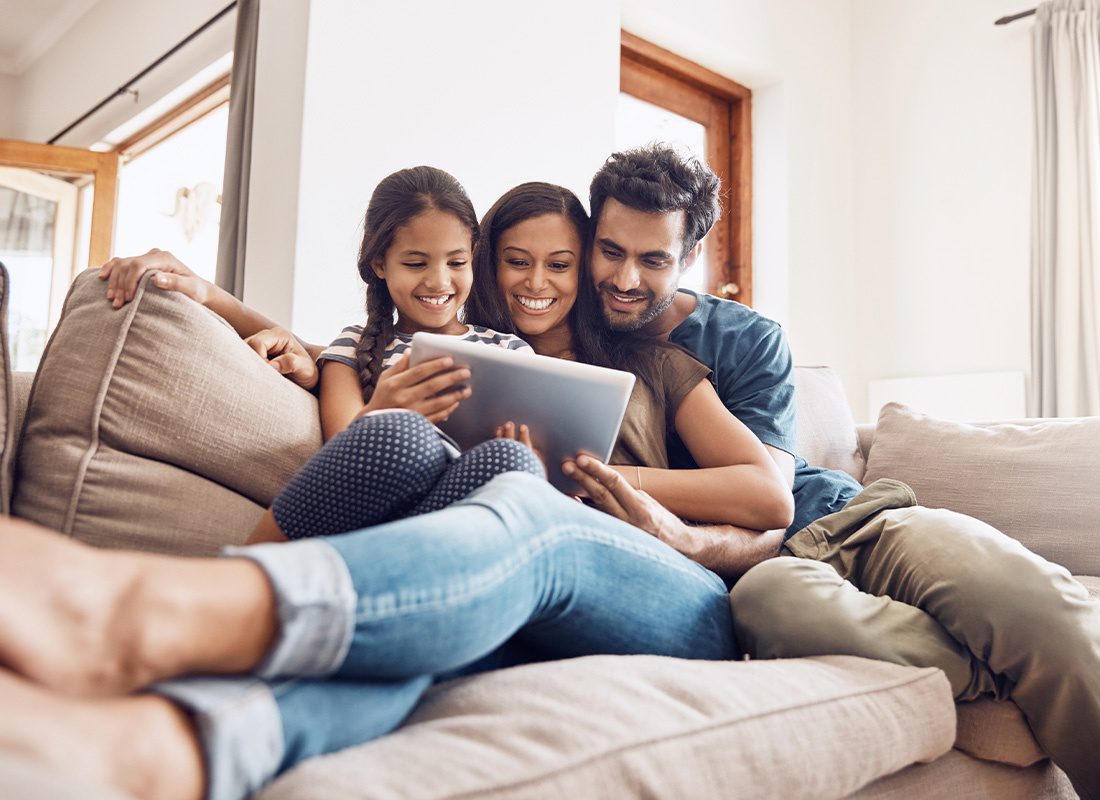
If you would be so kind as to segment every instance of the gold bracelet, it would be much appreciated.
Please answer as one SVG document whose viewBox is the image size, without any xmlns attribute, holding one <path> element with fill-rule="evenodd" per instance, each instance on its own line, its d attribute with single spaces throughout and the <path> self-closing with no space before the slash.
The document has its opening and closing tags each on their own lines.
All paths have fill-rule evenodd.
<svg viewBox="0 0 1100 800">
<path fill-rule="evenodd" d="M 640 491 L 642 487 L 641 484 L 641 477 L 640 466 L 636 465 L 636 489 Z"/>
</svg>

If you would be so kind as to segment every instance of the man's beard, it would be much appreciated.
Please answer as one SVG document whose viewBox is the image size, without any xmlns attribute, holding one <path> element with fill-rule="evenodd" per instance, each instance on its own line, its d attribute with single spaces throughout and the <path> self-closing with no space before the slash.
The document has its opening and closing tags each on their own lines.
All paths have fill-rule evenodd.
<svg viewBox="0 0 1100 800">
<path fill-rule="evenodd" d="M 612 287 L 602 283 L 599 287 L 601 307 L 606 322 L 612 330 L 627 332 L 639 330 L 649 325 L 663 314 L 673 304 L 675 297 L 675 292 L 662 298 L 656 298 L 652 292 L 641 293 L 633 292 L 624 293 L 615 291 Z M 606 302 L 606 292 L 611 292 L 625 296 L 637 296 L 646 298 L 638 304 L 641 311 L 633 314 L 608 308 Z"/>
</svg>

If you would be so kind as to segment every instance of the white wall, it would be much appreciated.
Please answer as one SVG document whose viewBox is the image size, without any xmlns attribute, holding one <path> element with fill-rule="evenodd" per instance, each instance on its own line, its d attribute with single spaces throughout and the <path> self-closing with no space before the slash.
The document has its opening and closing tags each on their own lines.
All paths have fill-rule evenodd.
<svg viewBox="0 0 1100 800">
<path fill-rule="evenodd" d="M 16 138 L 19 131 L 19 126 L 17 121 L 18 105 L 17 90 L 18 86 L 16 77 L 0 73 L 0 138 Z"/>
<path fill-rule="evenodd" d="M 858 330 L 852 313 L 855 290 L 853 215 L 852 33 L 850 0 L 683 0 L 675 5 L 662 0 L 622 0 L 622 27 L 753 89 L 753 231 L 754 307 L 785 325 L 797 364 L 830 364 L 838 369 L 852 397 L 866 395 L 865 387 L 858 384 Z"/>
<path fill-rule="evenodd" d="M 430 5 L 362 3 L 357 0 L 327 0 L 310 4 L 299 151 L 281 154 L 299 163 L 297 217 L 288 224 L 284 209 L 250 212 L 246 300 L 256 303 L 260 288 L 251 278 L 273 270 L 280 275 L 294 262 L 292 327 L 308 340 L 328 341 L 345 325 L 363 318 L 363 292 L 355 265 L 362 217 L 372 190 L 381 178 L 399 168 L 428 163 L 450 171 L 465 184 L 480 215 L 502 192 L 522 181 L 540 179 L 564 184 L 585 198 L 590 177 L 612 148 L 615 97 L 618 91 L 618 6 L 616 0 L 561 0 L 550 5 L 493 0 Z M 253 161 L 253 175 L 277 168 L 273 152 Z M 277 315 L 286 298 L 265 295 L 263 310 Z M 270 124 L 263 124 L 257 107 L 257 141 L 273 132 Z M 253 232 L 266 238 L 262 251 L 253 248 Z M 294 88 L 285 103 L 293 107 Z M 260 75 L 265 86 L 272 76 Z"/>
<path fill-rule="evenodd" d="M 859 355 L 849 379 L 859 388 L 872 379 L 1028 370 L 1028 278 L 1031 128 L 1029 20 L 995 28 L 995 18 L 1022 10 L 1015 0 L 853 0 L 855 234 L 858 292 L 844 308 L 860 318 L 861 335 L 854 342 Z M 866 407 L 866 390 L 850 394 L 859 419 Z"/>
<path fill-rule="evenodd" d="M 226 5 L 225 0 L 100 0 L 19 77 L 19 103 L 12 136 L 32 141 L 45 142 L 80 117 Z M 234 14 L 230 13 L 201 37 L 164 63 L 139 85 L 142 94 L 138 103 L 128 97 L 115 99 L 99 113 L 57 143 L 83 147 L 91 145 L 188 78 L 232 49 Z"/>
</svg>

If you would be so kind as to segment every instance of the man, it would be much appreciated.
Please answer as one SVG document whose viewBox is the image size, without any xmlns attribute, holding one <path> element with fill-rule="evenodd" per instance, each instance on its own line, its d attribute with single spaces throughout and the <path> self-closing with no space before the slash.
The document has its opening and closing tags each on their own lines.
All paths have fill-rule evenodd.
<svg viewBox="0 0 1100 800">
<path fill-rule="evenodd" d="M 795 456 L 795 406 L 791 355 L 781 326 L 741 304 L 677 289 L 682 274 L 697 261 L 705 236 L 720 215 L 719 180 L 709 168 L 665 145 L 657 144 L 611 155 L 591 183 L 590 204 L 595 229 L 592 250 L 592 272 L 609 325 L 618 330 L 636 330 L 669 340 L 687 349 L 712 370 L 712 377 L 727 408 L 758 436 L 794 487 L 796 516 L 786 535 L 791 535 L 815 519 L 838 510 L 860 491 L 860 485 L 845 473 L 814 468 Z M 742 531 L 731 534 L 740 542 L 758 540 L 751 547 L 760 558 L 774 554 L 782 539 Z M 696 466 L 680 442 L 671 442 L 672 465 L 683 468 Z M 718 528 L 713 534 L 729 540 L 731 531 Z"/>
<path fill-rule="evenodd" d="M 847 653 L 918 666 L 938 666 L 946 672 L 958 701 L 986 695 L 1013 699 L 1024 713 L 1040 745 L 1067 773 L 1081 797 L 1100 798 L 1100 767 L 1093 750 L 1100 737 L 1100 607 L 1065 569 L 1039 558 L 1008 537 L 977 520 L 947 511 L 918 508 L 911 489 L 895 481 L 879 481 L 863 490 L 846 474 L 809 467 L 794 455 L 794 400 L 789 349 L 779 327 L 740 304 L 678 290 L 679 276 L 697 260 L 704 236 L 718 217 L 718 178 L 704 165 L 660 144 L 612 155 L 592 180 L 591 208 L 594 225 L 592 270 L 609 324 L 621 330 L 638 330 L 683 345 L 709 367 L 726 406 L 754 431 L 792 480 L 797 510 L 779 557 L 767 561 L 772 535 L 714 527 L 704 532 L 711 552 L 733 551 L 730 560 L 743 559 L 747 548 L 760 563 L 745 574 L 730 593 L 738 641 L 748 654 L 764 658 Z M 632 491 L 611 477 L 608 487 L 624 498 Z"/>
</svg>

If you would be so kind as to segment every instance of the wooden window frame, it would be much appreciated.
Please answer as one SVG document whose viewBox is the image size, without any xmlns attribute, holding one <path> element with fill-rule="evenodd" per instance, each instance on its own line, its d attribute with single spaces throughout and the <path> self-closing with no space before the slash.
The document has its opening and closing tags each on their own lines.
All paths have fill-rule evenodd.
<svg viewBox="0 0 1100 800">
<path fill-rule="evenodd" d="M 723 214 L 705 240 L 709 271 L 706 284 L 708 292 L 752 306 L 752 230 L 751 89 L 623 30 L 621 30 L 620 91 L 703 124 L 707 133 L 707 161 L 723 183 Z"/>
<path fill-rule="evenodd" d="M 111 257 L 118 192 L 119 154 L 14 140 L 0 140 L 0 165 L 44 171 L 64 175 L 90 177 L 94 182 L 88 264 L 101 265 Z"/>
<path fill-rule="evenodd" d="M 229 102 L 230 94 L 230 73 L 225 73 L 145 126 L 114 146 L 112 152 L 118 153 L 124 161 L 132 160 L 198 121 Z"/>
</svg>

